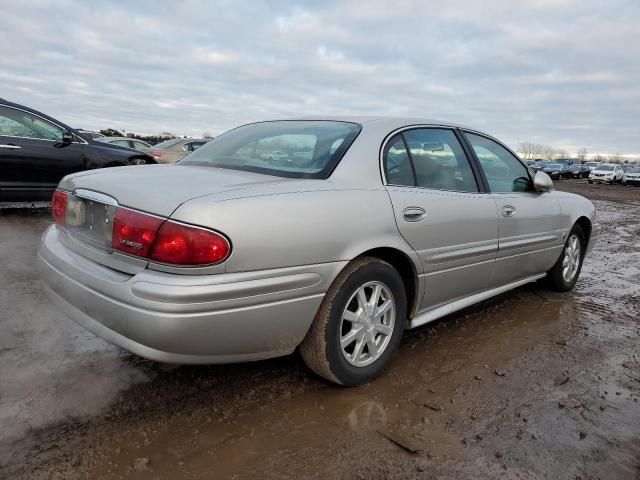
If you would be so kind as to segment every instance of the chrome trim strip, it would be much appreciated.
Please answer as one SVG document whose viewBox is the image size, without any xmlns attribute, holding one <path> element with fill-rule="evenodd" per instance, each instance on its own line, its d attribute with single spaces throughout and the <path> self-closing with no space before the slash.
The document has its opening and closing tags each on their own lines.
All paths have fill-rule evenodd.
<svg viewBox="0 0 640 480">
<path fill-rule="evenodd" d="M 111 206 L 118 207 L 119 205 L 116 199 L 108 195 L 90 190 L 80 188 L 73 190 L 73 194 L 78 197 L 109 205 Z"/>
<path fill-rule="evenodd" d="M 462 309 L 500 294 L 520 286 L 537 280 L 546 276 L 546 273 L 536 275 L 499 287 L 482 292 L 460 299 L 416 315 L 409 323 L 408 328 L 414 328 L 420 326 L 438 319 Z"/>
</svg>

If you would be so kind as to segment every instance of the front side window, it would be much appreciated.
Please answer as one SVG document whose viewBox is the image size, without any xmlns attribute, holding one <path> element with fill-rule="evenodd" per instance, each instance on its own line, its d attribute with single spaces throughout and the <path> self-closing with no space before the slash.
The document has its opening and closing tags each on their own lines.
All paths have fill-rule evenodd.
<svg viewBox="0 0 640 480">
<path fill-rule="evenodd" d="M 204 144 L 179 163 L 183 165 L 194 164 L 248 171 L 293 178 L 327 178 L 344 154 L 360 131 L 360 126 L 352 123 L 333 121 L 275 121 L 246 125 L 227 132 Z M 339 140 L 339 146 L 332 150 Z"/>
<path fill-rule="evenodd" d="M 426 128 L 405 131 L 395 136 L 388 142 L 385 153 L 385 172 L 388 183 L 398 185 L 414 185 L 425 188 L 464 192 L 478 192 L 478 187 L 471 166 L 454 132 L 446 129 Z"/>
<path fill-rule="evenodd" d="M 58 141 L 62 140 L 63 134 L 62 129 L 30 113 L 8 107 L 4 107 L 0 106 L 0 135 L 9 136 Z"/>
<path fill-rule="evenodd" d="M 501 145 L 494 141 L 482 136 L 470 133 L 465 134 L 475 153 L 483 169 L 492 192 L 518 192 L 529 191 L 531 188 L 531 184 L 528 170 L 514 155 Z M 560 169 L 560 164 L 556 166 Z"/>
</svg>

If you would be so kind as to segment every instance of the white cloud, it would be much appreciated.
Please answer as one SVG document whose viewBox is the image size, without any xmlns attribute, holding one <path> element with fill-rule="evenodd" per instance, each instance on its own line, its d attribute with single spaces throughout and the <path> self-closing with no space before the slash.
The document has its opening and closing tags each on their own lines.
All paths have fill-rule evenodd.
<svg viewBox="0 0 640 480">
<path fill-rule="evenodd" d="M 75 126 L 91 128 L 115 127 L 144 132 L 169 131 L 197 135 L 205 131 L 219 132 L 243 122 L 276 117 L 337 113 L 410 115 L 458 121 L 491 131 L 512 145 L 519 140 L 543 141 L 548 144 L 585 146 L 592 151 L 639 152 L 640 84 L 640 4 L 635 0 L 538 0 L 478 2 L 474 0 L 453 0 L 445 4 L 420 1 L 346 0 L 325 2 L 272 0 L 244 2 L 192 0 L 181 3 L 145 0 L 137 2 L 24 1 L 19 3 L 0 0 L 0 23 L 0 44 L 5 46 L 0 57 L 0 96 L 43 110 Z"/>
</svg>

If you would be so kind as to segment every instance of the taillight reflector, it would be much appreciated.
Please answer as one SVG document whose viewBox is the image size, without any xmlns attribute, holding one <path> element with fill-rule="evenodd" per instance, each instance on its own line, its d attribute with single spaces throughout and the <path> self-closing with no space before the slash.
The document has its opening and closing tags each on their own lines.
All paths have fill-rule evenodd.
<svg viewBox="0 0 640 480">
<path fill-rule="evenodd" d="M 54 220 L 57 224 L 64 225 L 65 223 L 66 210 L 68 198 L 68 193 L 58 190 L 56 190 L 53 195 L 52 200 L 52 216 Z"/>
<path fill-rule="evenodd" d="M 163 223 L 163 219 L 121 208 L 117 208 L 113 222 L 112 245 L 114 249 L 138 256 L 147 257 L 154 241 L 159 227 Z"/>
<path fill-rule="evenodd" d="M 164 263 L 180 265 L 202 265 L 218 263 L 227 259 L 230 253 L 230 245 L 226 238 L 215 232 L 168 221 L 161 226 L 154 244 L 151 250 L 150 259 Z"/>
</svg>

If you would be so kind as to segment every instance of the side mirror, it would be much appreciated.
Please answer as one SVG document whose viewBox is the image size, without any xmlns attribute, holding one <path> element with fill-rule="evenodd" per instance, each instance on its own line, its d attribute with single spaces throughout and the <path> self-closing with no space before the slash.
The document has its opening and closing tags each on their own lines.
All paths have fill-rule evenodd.
<svg viewBox="0 0 640 480">
<path fill-rule="evenodd" d="M 553 182 L 549 175 L 541 171 L 537 171 L 534 177 L 533 183 L 535 191 L 548 191 L 553 189 Z"/>
<path fill-rule="evenodd" d="M 69 144 L 73 142 L 74 137 L 72 133 L 70 131 L 66 130 L 65 130 L 62 135 L 62 143 L 65 144 Z"/>
</svg>

